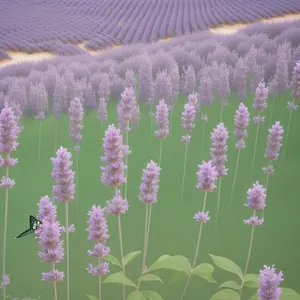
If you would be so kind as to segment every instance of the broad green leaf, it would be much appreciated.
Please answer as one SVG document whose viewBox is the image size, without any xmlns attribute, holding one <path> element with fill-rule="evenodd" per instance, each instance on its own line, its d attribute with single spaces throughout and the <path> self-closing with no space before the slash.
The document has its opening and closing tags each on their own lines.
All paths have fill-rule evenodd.
<svg viewBox="0 0 300 300">
<path fill-rule="evenodd" d="M 214 294 L 210 299 L 211 300 L 240 300 L 240 297 L 238 293 L 237 292 L 230 289 L 224 289 Z"/>
<path fill-rule="evenodd" d="M 103 260 L 104 260 L 111 263 L 111 264 L 116 265 L 122 268 L 121 264 L 117 258 L 112 255 L 108 254 L 104 257 L 103 256 Z"/>
<path fill-rule="evenodd" d="M 141 255 L 141 251 L 133 251 L 135 252 L 128 253 L 124 258 L 124 266 L 125 266 L 130 262 L 136 258 L 140 253 Z"/>
<path fill-rule="evenodd" d="M 248 300 L 258 300 L 259 298 L 258 299 L 258 294 L 256 293 Z"/>
<path fill-rule="evenodd" d="M 196 275 L 207 280 L 208 282 L 212 283 L 216 283 L 215 279 L 211 276 L 214 270 L 214 268 L 211 264 L 205 263 L 203 263 L 197 266 L 192 270 L 192 274 Z"/>
<path fill-rule="evenodd" d="M 92 295 L 85 295 L 87 296 L 89 300 L 98 300 L 98 298 Z"/>
<path fill-rule="evenodd" d="M 144 274 L 146 275 L 142 275 L 138 280 L 139 281 L 161 281 L 159 282 L 163 283 L 162 279 L 158 276 L 153 274 Z"/>
<path fill-rule="evenodd" d="M 191 270 L 191 265 L 189 261 L 186 257 L 179 255 L 175 256 L 163 255 L 163 257 L 161 257 L 148 268 L 147 272 L 148 272 L 160 269 L 167 269 L 172 270 L 183 271 L 187 273 L 188 274 L 190 274 Z"/>
<path fill-rule="evenodd" d="M 220 268 L 224 270 L 235 274 L 239 276 L 242 281 L 243 279 L 243 274 L 239 266 L 232 261 L 224 257 L 218 256 L 216 256 L 209 254 L 215 264 Z"/>
<path fill-rule="evenodd" d="M 188 276 L 187 273 L 183 272 L 176 272 L 173 276 L 168 283 L 170 284 L 171 283 L 177 282 L 177 281 L 182 279 Z"/>
<path fill-rule="evenodd" d="M 225 283 L 221 284 L 219 288 L 228 288 L 236 290 L 240 290 L 241 287 L 237 282 L 233 281 L 226 281 L 228 282 L 223 282 Z"/>
<path fill-rule="evenodd" d="M 300 295 L 295 291 L 291 289 L 287 288 L 281 288 L 282 290 L 282 292 L 279 298 L 281 299 L 279 300 L 300 300 Z"/>
<path fill-rule="evenodd" d="M 127 300 L 147 300 L 145 296 L 139 291 L 135 291 L 133 292 L 127 296 Z"/>
<path fill-rule="evenodd" d="M 119 273 L 114 273 L 108 276 L 103 282 L 104 283 L 120 283 L 120 284 L 129 286 L 136 287 L 136 286 L 130 279 L 125 276 L 124 276 L 122 272 L 117 272 Z"/>
<path fill-rule="evenodd" d="M 151 291 L 142 291 L 142 294 L 147 297 L 148 300 L 163 300 L 163 299 L 158 293 Z"/>
<path fill-rule="evenodd" d="M 244 287 L 253 288 L 257 288 L 255 289 L 259 288 L 259 275 L 255 274 L 247 274 L 244 278 Z"/>
</svg>

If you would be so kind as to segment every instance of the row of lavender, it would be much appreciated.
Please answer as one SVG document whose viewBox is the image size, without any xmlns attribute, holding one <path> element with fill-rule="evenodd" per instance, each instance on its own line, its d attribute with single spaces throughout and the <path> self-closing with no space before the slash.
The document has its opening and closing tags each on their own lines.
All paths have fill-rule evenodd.
<svg viewBox="0 0 300 300">
<path fill-rule="evenodd" d="M 199 233 L 194 260 L 192 265 L 185 257 L 164 255 L 148 268 L 146 262 L 152 205 L 157 202 L 158 182 L 160 171 L 159 165 L 152 161 L 147 166 L 143 173 L 142 184 L 140 188 L 140 200 L 146 204 L 145 233 L 142 270 L 137 285 L 125 276 L 125 268 L 141 251 L 130 253 L 124 256 L 122 244 L 122 232 L 121 217 L 128 209 L 128 201 L 121 197 L 120 185 L 128 182 L 124 173 L 127 166 L 123 161 L 130 153 L 128 146 L 123 144 L 123 138 L 119 130 L 110 124 L 105 134 L 103 146 L 105 155 L 102 160 L 106 165 L 102 168 L 102 181 L 105 185 L 112 186 L 115 190 L 115 197 L 106 203 L 106 207 L 93 206 L 89 214 L 88 239 L 95 242 L 94 248 L 87 254 L 98 259 L 96 266 L 90 264 L 87 269 L 89 273 L 99 277 L 99 294 L 97 299 L 101 299 L 101 287 L 103 278 L 109 271 L 109 262 L 120 266 L 122 271 L 108 276 L 103 282 L 113 282 L 123 284 L 123 300 L 127 299 L 125 286 L 135 287 L 135 291 L 129 294 L 128 299 L 162 299 L 156 292 L 140 290 L 140 285 L 145 281 L 161 281 L 159 276 L 149 272 L 161 269 L 169 269 L 186 272 L 189 278 L 180 299 L 184 297 L 189 285 L 192 275 L 197 275 L 212 283 L 216 282 L 212 276 L 214 269 L 212 265 L 206 263 L 196 266 L 203 225 L 208 222 L 210 218 L 206 206 L 208 192 L 212 192 L 216 188 L 215 181 L 226 174 L 227 147 L 228 131 L 221 122 L 211 134 L 212 144 L 211 150 L 212 160 L 199 165 L 198 180 L 197 188 L 205 192 L 203 209 L 193 217 L 200 225 Z M 56 219 L 56 207 L 50 200 L 48 196 L 42 197 L 39 203 L 39 217 L 43 223 L 36 232 L 39 238 L 42 250 L 39 254 L 41 260 L 50 263 L 50 271 L 42 274 L 42 280 L 52 282 L 54 289 L 54 299 L 57 299 L 57 283 L 64 279 L 64 272 L 57 270 L 54 266 L 62 261 L 66 252 L 67 266 L 67 299 L 70 299 L 70 288 L 69 233 L 75 230 L 74 225 L 69 226 L 68 205 L 74 199 L 75 191 L 75 174 L 72 170 L 71 153 L 61 147 L 57 152 L 57 157 L 51 159 L 53 166 L 52 176 L 55 180 L 56 184 L 53 188 L 54 201 L 65 203 L 66 223 L 63 228 Z M 267 182 L 265 188 L 257 182 L 248 191 L 248 207 L 253 210 L 253 216 L 243 222 L 252 226 L 252 231 L 250 245 L 244 272 L 231 261 L 225 258 L 210 255 L 215 264 L 219 267 L 237 274 L 241 280 L 241 284 L 231 281 L 223 284 L 223 289 L 215 294 L 211 299 L 241 299 L 243 288 L 248 287 L 255 287 L 259 280 L 258 296 L 260 300 L 272 299 L 277 300 L 283 291 L 278 286 L 283 281 L 282 272 L 276 273 L 275 267 L 265 267 L 260 273 L 260 280 L 257 275 L 247 273 L 250 259 L 255 226 L 262 225 L 263 217 L 259 219 L 257 212 L 264 211 L 266 203 Z M 17 159 L 13 159 L 10 155 L 18 146 L 17 140 L 20 129 L 18 122 L 11 107 L 7 103 L 2 110 L 0 116 L 1 133 L 0 137 L 2 158 L 1 165 L 6 168 L 6 175 L 1 182 L 1 186 L 6 189 L 6 208 L 8 200 L 8 190 L 13 187 L 14 181 L 9 178 L 9 168 L 17 164 Z M 124 131 L 128 134 L 130 123 L 136 119 L 137 104 L 133 89 L 129 88 L 124 90 L 118 109 L 119 123 L 126 124 Z M 70 137 L 76 144 L 76 150 L 79 150 L 78 145 L 82 138 L 81 134 L 83 115 L 83 108 L 79 98 L 75 98 L 72 102 L 69 110 L 70 118 Z M 121 250 L 121 262 L 110 254 L 110 249 L 105 245 L 109 237 L 105 214 L 118 216 L 120 246 Z M 236 113 L 235 123 L 236 127 L 237 147 L 240 151 L 245 146 L 245 139 L 249 122 L 249 113 L 247 108 L 242 102 Z M 268 145 L 265 156 L 270 162 L 278 158 L 283 132 L 280 122 L 276 122 L 269 131 Z M 183 142 L 189 143 L 192 128 L 198 106 L 197 98 L 195 94 L 189 96 L 189 100 L 182 114 L 183 127 L 187 133 Z M 158 129 L 155 133 L 157 138 L 162 140 L 169 135 L 169 112 L 168 107 L 162 99 L 156 107 L 156 122 Z M 257 89 L 254 106 L 257 111 L 262 112 L 266 106 L 268 89 L 261 83 Z M 300 82 L 300 61 L 293 75 L 294 96 L 299 96 Z M 2 286 L 4 298 L 6 300 L 6 287 L 9 283 L 9 277 L 6 273 L 4 265 Z M 263 169 L 268 176 L 273 172 L 273 168 L 271 165 Z M 60 237 L 62 232 L 66 232 L 65 249 Z M 6 238 L 4 244 L 4 257 L 6 254 Z M 295 296 L 300 296 L 295 292 L 287 290 Z M 4 216 L 7 224 L 7 209 Z M 7 228 L 5 224 L 5 238 Z"/>
</svg>

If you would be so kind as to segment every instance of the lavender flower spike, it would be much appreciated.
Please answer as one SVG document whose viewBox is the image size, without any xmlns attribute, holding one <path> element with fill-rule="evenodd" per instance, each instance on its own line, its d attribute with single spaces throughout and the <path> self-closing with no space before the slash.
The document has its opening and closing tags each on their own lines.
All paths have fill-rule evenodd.
<svg viewBox="0 0 300 300">
<path fill-rule="evenodd" d="M 189 133 L 194 127 L 193 122 L 195 119 L 196 115 L 196 111 L 194 106 L 192 103 L 189 103 L 185 104 L 181 119 L 183 123 L 183 127 L 186 132 Z"/>
<path fill-rule="evenodd" d="M 284 131 L 281 125 L 280 126 L 280 122 L 277 121 L 269 130 L 268 143 L 266 151 L 265 156 L 268 160 L 276 160 L 278 159 L 280 147 L 282 146 L 281 142 L 283 138 L 283 133 Z"/>
<path fill-rule="evenodd" d="M 169 110 L 167 104 L 163 101 L 165 100 L 161 99 L 156 107 L 156 123 L 159 129 L 158 131 L 155 131 L 155 136 L 160 139 L 166 138 L 169 134 L 169 122 L 168 118 L 169 114 Z"/>
<path fill-rule="evenodd" d="M 281 272 L 280 271 L 277 275 L 275 270 L 274 265 L 271 267 L 264 266 L 264 270 L 260 270 L 260 288 L 257 292 L 259 297 L 259 300 L 278 300 L 282 292 L 282 290 L 278 287 L 281 282 L 283 282 L 283 273 Z"/>
<path fill-rule="evenodd" d="M 247 107 L 242 103 L 240 103 L 239 107 L 236 111 L 235 120 L 234 118 L 235 124 L 235 128 L 234 133 L 237 139 L 236 147 L 237 149 L 241 149 L 245 147 L 245 143 L 244 140 L 246 136 L 247 138 L 247 128 L 249 124 L 250 118 L 250 114 Z"/>
<path fill-rule="evenodd" d="M 255 93 L 255 97 L 254 101 L 253 108 L 258 111 L 263 111 L 267 106 L 266 99 L 267 101 L 268 95 L 268 87 L 266 87 L 264 82 L 260 82 L 257 87 Z"/>
<path fill-rule="evenodd" d="M 78 151 L 80 149 L 78 145 L 82 138 L 82 136 L 80 132 L 83 127 L 82 123 L 83 121 L 83 107 L 81 101 L 79 97 L 76 97 L 71 101 L 69 110 L 70 126 L 70 139 L 76 143 L 76 145 L 74 148 L 75 151 Z"/>
<path fill-rule="evenodd" d="M 218 174 L 216 169 L 214 165 L 213 167 L 212 161 L 207 161 L 209 162 L 202 161 L 202 165 L 199 165 L 199 171 L 197 172 L 198 180 L 197 188 L 204 191 L 208 191 L 212 192 L 216 187 L 215 182 L 217 178 Z"/>
<path fill-rule="evenodd" d="M 248 198 L 248 202 L 244 205 L 254 210 L 263 210 L 265 206 L 265 202 L 266 196 L 265 189 L 262 185 L 261 186 L 257 180 L 255 184 L 253 184 L 253 189 L 248 189 L 247 193 L 248 195 L 247 200 Z"/>
<path fill-rule="evenodd" d="M 115 197 L 110 201 L 112 202 L 108 201 L 106 203 L 106 211 L 108 215 L 118 215 L 125 214 L 125 213 L 128 209 L 128 204 L 127 200 L 122 198 L 120 192 L 120 190 L 117 190 L 116 193 Z"/>
</svg>

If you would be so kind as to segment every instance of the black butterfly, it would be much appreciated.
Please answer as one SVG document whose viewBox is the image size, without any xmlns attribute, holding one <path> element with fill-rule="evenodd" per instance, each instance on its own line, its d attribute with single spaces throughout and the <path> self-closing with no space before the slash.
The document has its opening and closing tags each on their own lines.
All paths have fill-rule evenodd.
<svg viewBox="0 0 300 300">
<path fill-rule="evenodd" d="M 35 216 L 30 215 L 29 222 L 30 228 L 25 231 L 17 236 L 16 239 L 23 237 L 31 233 L 35 232 L 35 231 L 42 223 L 42 222 L 34 217 Z"/>
</svg>

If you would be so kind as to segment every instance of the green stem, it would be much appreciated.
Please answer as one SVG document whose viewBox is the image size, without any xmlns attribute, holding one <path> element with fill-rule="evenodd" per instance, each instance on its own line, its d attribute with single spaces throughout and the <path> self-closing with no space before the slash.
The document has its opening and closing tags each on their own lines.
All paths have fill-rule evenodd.
<svg viewBox="0 0 300 300">
<path fill-rule="evenodd" d="M 248 268 L 249 266 L 250 258 L 252 250 L 254 235 L 255 228 L 255 224 L 252 224 L 252 227 L 250 241 L 248 252 L 246 264 L 244 274 L 244 278 L 247 274 Z M 242 294 L 244 282 L 244 280 L 243 280 L 241 285 L 240 292 L 240 299 L 242 299 Z M 256 212 L 254 209 L 253 216 L 254 217 L 256 213 Z"/>
<path fill-rule="evenodd" d="M 252 163 L 251 174 L 251 180 L 252 180 L 254 169 L 256 154 L 257 148 L 258 136 L 259 132 L 260 124 L 257 124 L 256 136 L 255 141 L 254 154 Z M 259 111 L 258 117 L 260 117 L 260 113 Z"/>
<path fill-rule="evenodd" d="M 290 128 L 291 121 L 292 117 L 293 110 L 290 110 L 289 120 L 288 125 L 286 136 L 284 148 L 284 158 L 286 154 L 286 150 L 288 139 Z M 294 104 L 294 101 L 293 102 Z"/>
<path fill-rule="evenodd" d="M 8 215 L 8 188 L 6 188 L 5 191 L 6 196 L 5 197 L 5 203 L 4 222 L 4 227 L 3 244 L 3 278 L 6 273 L 6 251 L 7 233 Z M 6 299 L 6 286 L 4 285 L 2 289 L 3 289 L 3 299 Z M 6 167 L 6 180 L 9 176 L 9 167 Z M 8 160 L 10 155 L 8 152 L 6 155 L 6 159 Z"/>
<path fill-rule="evenodd" d="M 79 211 L 79 183 L 78 185 L 79 181 L 79 151 L 75 151 L 76 153 L 76 190 L 77 206 L 77 215 Z M 78 147 L 78 144 L 77 145 Z"/>
<path fill-rule="evenodd" d="M 221 107 L 220 120 L 220 124 L 222 121 L 223 113 L 224 105 L 222 100 L 221 102 Z"/>
<path fill-rule="evenodd" d="M 205 131 L 206 125 L 206 121 L 204 121 L 202 136 L 201 147 L 201 153 L 203 153 L 204 141 Z M 205 104 L 205 115 L 207 111 L 207 104 Z"/>
<path fill-rule="evenodd" d="M 118 215 L 118 221 L 119 237 L 120 247 L 121 259 L 122 271 L 124 276 L 125 276 L 125 272 L 124 259 L 123 247 L 122 238 L 121 219 L 120 215 Z M 123 284 L 122 286 L 123 300 L 127 299 L 126 298 L 125 291 L 125 287 Z"/>
<path fill-rule="evenodd" d="M 101 297 L 102 292 L 101 290 L 102 286 L 100 285 L 102 285 L 101 278 L 102 280 L 101 275 L 99 275 L 98 282 L 98 300 L 101 300 L 102 296 Z M 100 265 L 101 261 L 100 257 L 99 259 L 98 257 L 98 265 Z"/>
<path fill-rule="evenodd" d="M 266 178 L 265 189 L 266 196 L 267 194 L 268 186 L 269 182 L 269 178 L 270 174 L 266 174 Z M 265 207 L 262 212 L 262 218 L 264 218 L 264 215 Z M 267 196 L 265 200 L 265 206 L 266 204 Z"/>
<path fill-rule="evenodd" d="M 125 163 L 127 167 L 125 170 L 126 177 L 125 188 L 125 199 L 127 199 L 127 195 L 128 183 L 128 155 L 126 155 L 125 161 L 126 161 Z M 129 137 L 129 121 L 127 121 L 126 130 L 126 140 L 125 142 L 128 147 L 129 145 L 129 141 L 128 143 Z"/>
<path fill-rule="evenodd" d="M 217 207 L 216 218 L 215 229 L 217 229 L 218 220 L 219 210 L 220 204 L 221 186 L 222 180 L 222 176 L 219 176 L 219 181 L 218 194 Z"/>
<path fill-rule="evenodd" d="M 57 284 L 55 280 L 54 283 L 54 300 L 55 300 L 59 299 L 57 297 Z M 52 264 L 52 269 L 53 273 L 55 269 L 55 265 L 53 262 Z"/>
<path fill-rule="evenodd" d="M 231 207 L 233 199 L 234 188 L 235 186 L 236 178 L 239 164 L 240 154 L 240 150 L 241 150 L 239 147 L 238 152 L 236 164 L 236 166 L 235 170 L 233 183 L 231 192 L 230 203 L 229 207 Z"/>
<path fill-rule="evenodd" d="M 54 153 L 56 153 L 57 149 L 58 134 L 58 118 L 55 123 L 55 132 L 54 147 Z"/>
<path fill-rule="evenodd" d="M 163 140 L 161 137 L 160 142 L 160 146 L 159 161 L 159 166 L 161 166 L 162 152 L 162 146 Z"/>
<path fill-rule="evenodd" d="M 275 98 L 275 96 L 273 96 L 272 102 L 271 111 L 269 119 L 268 129 L 269 127 L 270 129 L 272 120 L 274 110 Z"/>
<path fill-rule="evenodd" d="M 195 268 L 196 263 L 198 255 L 199 249 L 200 244 L 201 240 L 203 225 L 203 221 L 202 223 L 201 221 L 200 226 L 198 237 L 196 249 L 193 262 L 192 268 Z M 180 298 L 180 300 L 182 300 L 187 290 L 191 280 L 191 275 L 189 275 L 189 277 L 185 287 L 182 294 Z M 202 210 L 204 213 L 205 211 L 207 199 L 207 191 L 205 191 L 204 202 Z"/>
<path fill-rule="evenodd" d="M 66 202 L 65 205 L 65 213 L 66 223 L 65 227 L 66 237 L 66 251 L 67 269 L 67 300 L 70 300 L 70 265 L 69 248 L 69 224 L 68 207 L 68 202 Z"/>
<path fill-rule="evenodd" d="M 170 116 L 170 137 L 172 134 L 172 125 L 173 121 L 172 123 L 173 119 L 173 109 L 171 109 Z"/>
<path fill-rule="evenodd" d="M 183 202 L 184 186 L 185 180 L 186 170 L 187 158 L 188 148 L 188 144 L 186 141 L 185 153 L 184 160 L 184 164 L 183 177 L 182 182 L 181 197 L 181 203 Z"/>
<path fill-rule="evenodd" d="M 41 141 L 42 131 L 42 120 L 40 120 L 39 129 L 39 136 L 38 151 L 38 168 L 40 164 L 41 145 Z"/>
<path fill-rule="evenodd" d="M 150 138 L 152 136 L 153 132 L 153 115 L 152 114 L 153 110 L 153 106 L 151 104 L 150 109 L 150 116 L 151 114 L 150 118 L 151 122 L 150 123 Z"/>
</svg>

